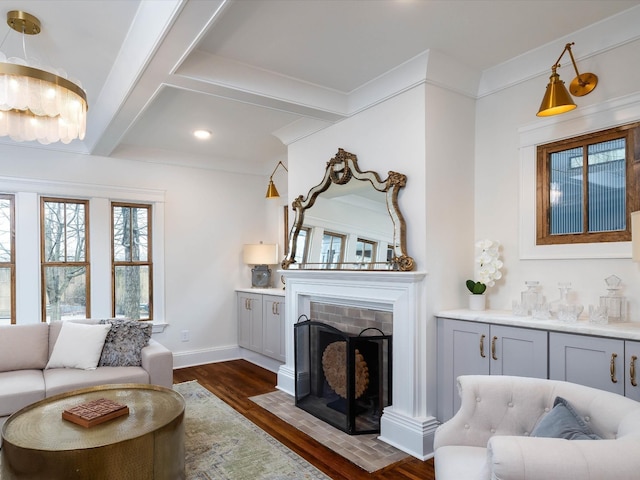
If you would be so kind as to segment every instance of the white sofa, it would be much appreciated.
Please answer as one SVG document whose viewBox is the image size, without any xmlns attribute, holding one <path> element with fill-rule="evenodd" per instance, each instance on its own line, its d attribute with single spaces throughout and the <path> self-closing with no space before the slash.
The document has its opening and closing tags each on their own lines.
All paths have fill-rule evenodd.
<svg viewBox="0 0 640 480">
<path fill-rule="evenodd" d="M 640 403 L 619 395 L 568 382 L 509 376 L 462 376 L 457 379 L 462 403 L 459 411 L 448 421 L 437 428 L 434 441 L 436 480 L 492 479 L 509 480 L 548 480 L 552 479 L 573 480 L 636 480 L 640 478 Z M 562 397 L 572 406 L 578 422 L 601 438 L 597 440 L 584 440 L 530 436 L 542 430 L 543 424 L 539 424 L 552 410 L 556 397 Z M 560 422 L 550 422 L 551 415 L 543 425 L 553 427 Z"/>
<path fill-rule="evenodd" d="M 173 357 L 171 351 L 152 339 L 139 352 L 140 366 L 99 366 L 94 369 L 68 368 L 46 368 L 59 335 L 63 322 L 55 322 L 51 324 L 43 323 L 0 326 L 0 428 L 10 414 L 32 403 L 47 397 L 79 388 L 103 384 L 130 383 L 156 384 L 171 388 L 173 381 Z M 99 320 L 85 320 L 71 323 L 96 324 Z"/>
</svg>

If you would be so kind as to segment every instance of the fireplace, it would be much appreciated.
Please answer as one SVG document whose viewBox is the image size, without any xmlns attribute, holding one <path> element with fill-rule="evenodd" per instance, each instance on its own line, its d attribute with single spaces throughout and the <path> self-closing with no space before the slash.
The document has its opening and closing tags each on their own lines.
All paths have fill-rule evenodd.
<svg viewBox="0 0 640 480">
<path fill-rule="evenodd" d="M 322 322 L 308 320 L 306 316 L 302 315 L 306 320 L 297 322 L 294 327 L 295 371 L 295 405 L 348 434 L 380 433 L 380 419 L 384 408 L 391 404 L 391 336 L 376 328 L 366 328 L 356 335 L 344 331 Z"/>
<path fill-rule="evenodd" d="M 384 407 L 380 423 L 379 439 L 423 460 L 430 457 L 433 451 L 433 436 L 439 424 L 431 412 L 435 410 L 435 349 L 427 348 L 433 341 L 432 325 L 427 319 L 431 314 L 427 309 L 425 281 L 426 272 L 385 272 L 280 270 L 286 277 L 286 324 L 285 328 L 286 350 L 286 363 L 279 368 L 277 388 L 295 397 L 295 364 L 294 331 L 298 318 L 303 314 L 310 318 L 325 320 L 312 314 L 312 307 L 316 303 L 386 312 L 389 314 L 389 325 L 381 328 L 387 334 L 392 334 L 392 371 L 391 405 Z M 345 331 L 341 324 L 333 326 Z"/>
</svg>

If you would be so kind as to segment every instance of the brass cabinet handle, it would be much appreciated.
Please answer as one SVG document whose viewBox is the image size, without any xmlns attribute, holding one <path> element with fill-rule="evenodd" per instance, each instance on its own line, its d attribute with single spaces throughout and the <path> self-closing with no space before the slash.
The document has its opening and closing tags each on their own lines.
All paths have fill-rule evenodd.
<svg viewBox="0 0 640 480">
<path fill-rule="evenodd" d="M 615 359 L 617 358 L 617 354 L 616 353 L 612 353 L 611 357 L 610 368 L 610 375 L 612 383 L 617 383 L 615 368 Z"/>
<path fill-rule="evenodd" d="M 484 342 L 485 336 L 483 333 L 480 338 L 480 355 L 483 359 L 484 358 L 486 357 L 484 351 Z"/>
<path fill-rule="evenodd" d="M 272 305 L 272 313 L 275 315 L 279 315 L 279 303 L 277 302 L 273 302 Z"/>
<path fill-rule="evenodd" d="M 491 355 L 493 360 L 498 360 L 498 358 L 496 356 L 496 342 L 498 338 L 497 336 L 493 336 L 491 346 Z"/>
<path fill-rule="evenodd" d="M 637 359 L 637 356 L 633 355 L 632 357 L 631 355 L 630 368 L 630 381 L 631 385 L 635 387 L 637 386 L 636 375 L 636 370 L 635 363 Z"/>
<path fill-rule="evenodd" d="M 251 300 L 250 298 L 246 298 L 245 301 L 245 309 L 247 310 L 251 310 Z"/>
</svg>

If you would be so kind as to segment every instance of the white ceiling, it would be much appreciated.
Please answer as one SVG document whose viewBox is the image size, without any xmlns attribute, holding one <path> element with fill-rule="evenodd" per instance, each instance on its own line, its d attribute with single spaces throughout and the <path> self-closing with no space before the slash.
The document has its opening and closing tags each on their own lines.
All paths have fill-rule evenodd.
<svg viewBox="0 0 640 480">
<path fill-rule="evenodd" d="M 429 52 L 436 52 L 474 71 L 482 72 L 640 4 L 637 0 L 346 0 L 0 0 L 2 18 L 9 10 L 20 9 L 39 17 L 44 32 L 26 40 L 27 55 L 36 55 L 80 80 L 87 91 L 89 111 L 86 140 L 47 146 L 25 143 L 20 146 L 52 149 L 265 174 L 270 172 L 278 161 L 287 159 L 284 141 L 343 119 L 377 101 L 375 83 Z M 11 55 L 20 55 L 20 37 L 2 22 L 0 32 L 3 42 L 0 50 Z M 214 134 L 208 141 L 197 141 L 191 134 L 195 128 L 209 129 Z M 551 56 L 545 69 L 557 58 Z M 13 143 L 5 137 L 0 143 Z"/>
</svg>

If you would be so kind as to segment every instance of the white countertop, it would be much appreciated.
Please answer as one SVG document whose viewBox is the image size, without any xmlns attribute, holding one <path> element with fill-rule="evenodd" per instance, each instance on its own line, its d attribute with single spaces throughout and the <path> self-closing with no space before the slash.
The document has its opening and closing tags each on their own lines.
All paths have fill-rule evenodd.
<svg viewBox="0 0 640 480">
<path fill-rule="evenodd" d="M 285 296 L 285 290 L 281 288 L 253 288 L 250 287 L 246 288 L 237 288 L 236 291 L 239 292 L 262 294 L 268 295 Z"/>
<path fill-rule="evenodd" d="M 581 319 L 574 323 L 562 322 L 556 319 L 543 320 L 535 319 L 531 316 L 518 316 L 508 311 L 491 310 L 481 311 L 474 311 L 465 309 L 438 312 L 435 317 L 471 321 L 494 324 L 561 332 L 616 338 L 632 340 L 640 340 L 640 322 L 615 323 L 602 325 L 590 323 L 587 319 Z"/>
</svg>

